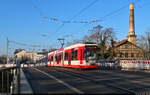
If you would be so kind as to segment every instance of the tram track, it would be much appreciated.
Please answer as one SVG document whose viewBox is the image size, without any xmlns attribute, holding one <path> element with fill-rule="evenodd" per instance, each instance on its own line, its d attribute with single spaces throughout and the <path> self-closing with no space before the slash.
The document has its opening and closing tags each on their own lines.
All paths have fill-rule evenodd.
<svg viewBox="0 0 150 95">
<path fill-rule="evenodd" d="M 103 84 L 103 82 L 110 83 L 116 83 L 116 81 L 130 81 L 131 84 L 135 84 L 137 85 L 131 89 L 127 89 L 128 90 L 132 92 L 132 91 L 137 93 L 145 90 L 146 89 L 149 93 L 150 91 L 150 87 L 150 81 L 144 82 L 145 84 L 149 84 L 148 86 L 146 86 L 142 87 L 142 86 L 143 82 L 142 80 L 139 80 L 135 78 L 130 78 L 121 76 L 120 78 L 115 79 L 117 78 L 114 79 L 116 80 L 110 79 L 99 80 L 102 82 Z M 87 73 L 91 72 L 89 71 L 91 70 L 86 71 L 82 70 L 84 71 L 80 70 L 81 71 L 77 70 L 69 69 L 65 68 L 54 68 L 62 72 L 62 70 L 65 71 L 68 70 L 66 71 L 71 71 L 69 72 L 65 72 L 67 73 L 71 73 L 72 72 L 78 75 L 85 76 L 86 76 L 87 78 L 91 76 L 84 73 L 86 72 Z M 115 72 L 117 75 L 114 76 L 116 77 L 120 77 L 120 74 L 121 75 L 125 74 L 126 72 L 121 73 L 123 72 Z M 144 78 L 145 79 L 147 79 L 147 81 L 150 77 L 150 75 L 149 75 L 145 73 Z M 130 73 L 131 75 L 135 75 L 135 72 L 129 72 L 126 74 Z M 144 74 L 140 72 L 140 77 L 142 77 L 138 79 L 143 79 L 142 74 Z M 96 72 L 94 73 L 102 74 L 101 72 Z M 119 88 L 123 88 L 124 89 L 124 87 L 120 87 L 118 86 L 117 89 L 119 87 Z M 100 81 L 98 80 L 93 80 L 97 82 L 98 81 Z M 103 74 L 105 74 L 106 74 L 104 71 Z M 109 76 L 111 75 L 107 73 L 108 75 Z M 109 72 L 111 71 L 106 71 Z M 141 86 L 141 87 L 137 87 L 140 86 Z M 63 69 L 61 70 L 59 69 Z M 96 69 L 95 71 L 97 71 Z M 139 83 L 140 81 L 140 85 Z M 124 86 L 123 84 L 122 86 Z M 131 86 L 133 85 L 129 85 Z M 126 91 L 126 87 L 125 89 Z"/>
<path fill-rule="evenodd" d="M 100 80 L 102 81 L 95 80 L 91 78 L 90 77 L 89 75 L 78 73 L 80 72 L 76 72 L 76 70 L 74 71 L 68 69 L 67 71 L 65 67 L 65 71 L 64 68 L 46 68 L 42 69 L 44 68 L 40 69 L 42 68 L 39 69 L 47 72 L 50 71 L 58 72 L 57 73 L 69 75 L 74 77 L 79 78 L 90 81 L 91 82 L 96 84 L 103 85 L 107 86 L 115 90 L 117 89 L 123 92 L 126 92 L 128 94 L 136 94 L 136 91 L 121 87 L 117 86 L 119 85 L 116 86 L 110 83 L 116 83 L 116 81 L 112 80 Z"/>
<path fill-rule="evenodd" d="M 132 77 L 126 76 L 127 74 L 124 76 L 122 76 L 126 73 L 122 72 L 117 72 L 103 71 L 100 72 L 96 70 L 95 71 L 91 73 L 91 71 L 89 70 L 85 71 L 87 70 L 79 70 L 67 68 L 61 68 L 55 67 L 53 68 L 53 67 L 49 69 L 56 69 L 62 71 L 60 72 L 64 71 L 73 72 L 79 74 L 83 74 L 84 72 L 84 75 L 89 76 L 89 74 L 92 75 L 93 78 L 98 79 L 102 78 L 100 76 L 100 75 L 103 76 L 110 76 L 107 78 L 112 77 L 114 77 L 115 80 L 116 78 L 119 82 L 120 78 L 122 81 L 122 77 L 124 80 L 135 80 L 136 78 L 143 79 L 143 78 L 140 74 L 140 78 L 138 77 Z M 145 79 L 149 79 L 150 77 L 150 75 L 146 76 L 144 76 Z M 106 78 L 103 80 L 107 80 Z M 114 75 L 115 72 L 116 75 Z M 136 74 L 131 74 L 134 75 Z M 111 79 L 107 79 L 109 80 Z M 97 75 L 94 75 L 95 74 Z M 102 80 L 104 79 L 101 79 Z"/>
<path fill-rule="evenodd" d="M 99 72 L 92 70 L 78 70 L 69 68 L 51 67 L 35 67 L 38 69 L 51 75 L 56 77 L 57 78 L 74 87 L 82 91 L 82 92 L 89 93 L 109 93 L 128 94 L 143 95 L 138 93 L 150 93 L 150 83 L 148 79 L 150 76 L 147 74 L 146 74 L 142 76 L 142 73 L 138 74 L 131 72 L 113 71 L 97 71 Z M 101 89 L 103 88 L 107 90 L 101 91 L 97 91 L 97 90 L 93 92 L 92 88 L 90 91 L 90 87 L 90 86 L 95 87 L 93 88 L 98 87 L 95 89 Z M 137 76 L 135 78 L 133 77 L 135 76 L 131 77 L 133 75 Z M 32 68 L 27 68 L 35 70 L 31 67 Z M 87 87 L 89 90 L 86 90 Z M 144 94 L 144 95 L 148 95 L 149 94 Z M 129 76 L 125 76 L 128 75 L 129 73 Z M 44 75 L 45 74 L 41 75 L 44 76 Z M 108 90 L 109 92 L 106 91 Z M 139 79 L 136 79 L 137 78 Z M 142 78 L 144 79 L 141 79 Z"/>
</svg>

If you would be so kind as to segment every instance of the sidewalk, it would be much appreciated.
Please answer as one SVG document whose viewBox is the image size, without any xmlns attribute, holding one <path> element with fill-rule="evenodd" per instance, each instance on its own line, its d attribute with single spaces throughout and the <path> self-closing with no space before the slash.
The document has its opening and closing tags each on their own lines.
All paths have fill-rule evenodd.
<svg viewBox="0 0 150 95">
<path fill-rule="evenodd" d="M 32 88 L 31 87 L 29 83 L 28 84 L 28 80 L 27 80 L 25 75 L 21 67 L 20 74 L 20 94 L 33 94 Z"/>
</svg>

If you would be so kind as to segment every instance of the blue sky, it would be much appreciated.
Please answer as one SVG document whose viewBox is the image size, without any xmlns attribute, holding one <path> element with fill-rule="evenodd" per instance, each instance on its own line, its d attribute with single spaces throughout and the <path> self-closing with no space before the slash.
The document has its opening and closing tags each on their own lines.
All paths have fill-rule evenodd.
<svg viewBox="0 0 150 95">
<path fill-rule="evenodd" d="M 80 39 L 85 35 L 87 34 L 90 29 L 95 26 L 100 24 L 101 25 L 105 28 L 110 27 L 114 28 L 115 34 L 116 32 L 117 41 L 119 41 L 125 39 L 128 34 L 129 12 L 129 7 L 124 8 L 114 14 L 104 18 L 102 17 L 124 6 L 129 5 L 129 2 L 130 4 L 132 0 L 99 0 L 80 14 L 76 16 L 73 20 L 74 21 L 82 21 L 101 20 L 100 22 L 94 23 L 89 25 L 85 27 L 84 24 L 78 23 L 71 23 L 65 24 L 60 30 L 59 28 L 62 24 L 60 20 L 69 20 L 84 8 L 94 1 L 95 0 L 0 0 L 0 50 L 0 54 L 5 54 L 6 52 L 6 38 L 7 36 L 9 40 L 33 45 L 43 45 L 38 49 L 43 48 L 48 48 L 48 46 L 59 47 L 60 47 L 59 43 L 57 39 L 65 36 L 66 35 L 73 35 L 69 37 L 66 37 L 65 41 L 70 41 L 73 39 Z M 150 8 L 150 1 L 148 0 L 138 0 L 140 1 L 135 4 L 135 32 L 137 36 L 142 34 L 150 29 L 150 18 L 149 20 L 150 14 L 149 12 Z M 9 47 L 13 49 L 8 50 L 11 52 L 14 48 L 22 48 L 33 49 L 33 47 L 21 46 L 10 43 Z M 56 22 L 45 19 L 40 15 L 40 11 L 41 12 L 46 16 L 50 18 L 57 18 L 59 21 Z M 47 37 L 43 37 L 42 34 L 47 35 Z"/>
</svg>

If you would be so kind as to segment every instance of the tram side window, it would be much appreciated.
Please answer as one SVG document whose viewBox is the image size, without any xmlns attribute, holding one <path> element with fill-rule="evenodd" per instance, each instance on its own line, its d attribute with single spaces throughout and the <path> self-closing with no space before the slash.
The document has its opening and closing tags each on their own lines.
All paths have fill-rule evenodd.
<svg viewBox="0 0 150 95">
<path fill-rule="evenodd" d="M 65 53 L 65 60 L 68 60 L 68 53 Z"/>
<path fill-rule="evenodd" d="M 59 62 L 61 60 L 61 56 L 62 56 L 60 53 L 59 58 Z"/>
<path fill-rule="evenodd" d="M 55 58 L 56 62 L 58 59 L 56 54 Z"/>
<path fill-rule="evenodd" d="M 74 60 L 77 60 L 78 51 L 77 50 L 73 53 L 75 53 L 74 56 Z"/>
<path fill-rule="evenodd" d="M 72 50 L 71 56 L 72 54 L 71 60 L 75 59 L 74 58 L 74 50 Z"/>
<path fill-rule="evenodd" d="M 84 50 L 83 53 L 83 58 L 84 60 L 87 56 L 87 50 Z"/>
</svg>

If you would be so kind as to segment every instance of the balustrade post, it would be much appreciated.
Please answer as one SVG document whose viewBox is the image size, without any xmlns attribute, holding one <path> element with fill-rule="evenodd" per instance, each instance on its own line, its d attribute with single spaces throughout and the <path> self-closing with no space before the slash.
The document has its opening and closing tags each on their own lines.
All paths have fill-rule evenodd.
<svg viewBox="0 0 150 95">
<path fill-rule="evenodd" d="M 7 92 L 9 95 L 9 69 L 7 72 Z"/>
<path fill-rule="evenodd" d="M 2 72 L 2 94 L 3 92 L 3 70 Z"/>
</svg>

